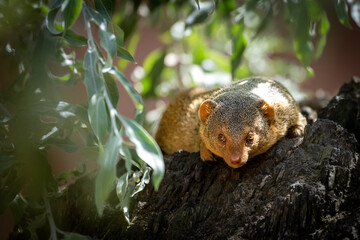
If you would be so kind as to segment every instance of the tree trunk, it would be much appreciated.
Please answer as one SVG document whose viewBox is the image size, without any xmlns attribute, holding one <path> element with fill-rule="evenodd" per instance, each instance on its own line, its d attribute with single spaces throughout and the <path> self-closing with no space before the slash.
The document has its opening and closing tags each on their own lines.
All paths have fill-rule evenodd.
<svg viewBox="0 0 360 240">
<path fill-rule="evenodd" d="M 61 198 L 57 199 L 52 205 L 58 227 L 67 231 L 73 231 L 98 238 L 113 239 L 345 239 L 358 239 L 360 226 L 360 170 L 358 141 L 360 137 L 360 80 L 354 77 L 351 82 L 342 87 L 338 96 L 334 97 L 325 109 L 321 109 L 318 120 L 306 126 L 305 137 L 295 139 L 283 138 L 267 152 L 250 160 L 246 165 L 238 169 L 229 168 L 220 158 L 217 162 L 202 162 L 198 153 L 178 152 L 165 159 L 166 174 L 157 193 L 150 184 L 132 200 L 133 205 L 131 215 L 134 219 L 132 225 L 128 226 L 120 210 L 108 205 L 102 218 L 97 216 L 92 194 L 93 184 L 91 177 L 83 178 L 70 187 Z"/>
</svg>

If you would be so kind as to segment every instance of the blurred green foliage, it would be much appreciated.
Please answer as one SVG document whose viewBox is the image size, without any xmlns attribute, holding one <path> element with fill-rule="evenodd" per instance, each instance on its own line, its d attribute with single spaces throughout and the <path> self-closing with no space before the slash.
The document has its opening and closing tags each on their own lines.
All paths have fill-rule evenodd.
<svg viewBox="0 0 360 240">
<path fill-rule="evenodd" d="M 99 215 L 103 212 L 110 192 L 115 191 L 127 222 L 131 222 L 129 205 L 131 197 L 143 189 L 151 178 L 154 188 L 158 188 L 164 173 L 163 157 L 159 148 L 150 135 L 142 126 L 144 118 L 143 98 L 151 98 L 167 95 L 193 85 L 222 85 L 235 79 L 255 75 L 276 75 L 300 81 L 308 74 L 313 74 L 309 64 L 322 55 L 330 25 L 325 11 L 319 0 L 296 0 L 276 1 L 268 0 L 226 1 L 172 0 L 125 1 L 103 0 L 1 0 L 0 5 L 0 61 L 3 65 L 4 82 L 1 86 L 0 105 L 0 140 L 1 145 L 0 166 L 0 213 L 10 208 L 15 224 L 20 224 L 25 237 L 37 238 L 37 229 L 48 225 L 50 238 L 55 239 L 60 235 L 66 238 L 88 239 L 78 234 L 65 232 L 57 228 L 51 212 L 51 201 L 58 197 L 64 182 L 76 179 L 86 173 L 88 161 L 97 160 L 97 166 L 94 198 Z M 160 28 L 162 32 L 160 38 L 164 46 L 153 51 L 142 66 L 138 66 L 134 72 L 138 92 L 122 73 L 128 62 L 136 62 L 132 55 L 141 36 L 141 22 L 145 21 Z M 50 162 L 49 151 L 54 146 L 70 153 L 80 152 L 83 160 L 74 170 L 54 176 Z M 346 27 L 351 28 L 350 18 L 360 27 L 359 2 L 352 0 L 334 0 L 334 7 L 340 22 Z M 118 94 L 117 84 L 121 85 L 131 98 L 136 109 L 133 119 L 125 118 L 116 108 L 122 97 Z M 61 87 L 75 88 L 78 84 L 86 86 L 87 104 L 76 104 L 68 101 Z M 301 64 L 270 57 L 272 54 L 288 54 L 292 50 Z M 292 39 L 292 43 L 276 27 L 279 23 L 284 24 Z M 25 212 L 30 209 L 35 215 L 24 217 Z M 85 31 L 79 33 L 77 25 Z"/>
</svg>

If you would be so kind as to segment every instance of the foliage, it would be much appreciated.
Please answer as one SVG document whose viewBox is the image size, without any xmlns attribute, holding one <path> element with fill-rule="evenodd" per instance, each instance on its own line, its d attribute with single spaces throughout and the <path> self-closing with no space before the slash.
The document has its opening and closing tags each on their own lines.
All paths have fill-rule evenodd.
<svg viewBox="0 0 360 240">
<path fill-rule="evenodd" d="M 138 21 L 146 19 L 163 30 L 161 37 L 165 47 L 153 51 L 147 58 L 143 66 L 138 68 L 138 89 L 145 98 L 162 96 L 181 87 L 197 84 L 210 85 L 222 84 L 236 78 L 263 73 L 286 76 L 294 79 L 304 77 L 304 66 L 308 74 L 312 74 L 310 62 L 321 56 L 330 26 L 326 13 L 319 0 L 287 1 L 260 0 L 190 1 L 123 1 L 117 5 L 114 0 L 64 0 L 50 1 L 52 5 L 40 0 L 0 0 L 0 62 L 5 64 L 5 84 L 1 86 L 0 111 L 1 150 L 0 161 L 0 210 L 2 214 L 9 206 L 16 224 L 21 223 L 28 237 L 36 238 L 37 229 L 48 223 L 52 240 L 61 235 L 65 238 L 87 238 L 78 234 L 65 232 L 58 229 L 51 213 L 51 201 L 59 195 L 61 187 L 90 171 L 86 168 L 95 159 L 97 166 L 94 198 L 98 214 L 103 214 L 110 191 L 116 191 L 119 201 L 118 207 L 122 208 L 127 222 L 131 222 L 129 205 L 131 197 L 143 189 L 151 177 L 154 188 L 158 188 L 164 173 L 164 166 L 161 151 L 150 135 L 142 126 L 144 118 L 144 104 L 140 95 L 122 73 L 128 62 L 136 61 L 126 49 L 133 51 L 139 38 Z M 50 149 L 60 148 L 69 153 L 80 153 L 82 160 L 78 168 L 55 177 L 52 171 Z M 334 0 L 334 6 L 340 22 L 346 27 L 352 28 L 348 12 L 355 23 L 360 27 L 359 2 L 352 0 Z M 136 112 L 133 119 L 126 118 L 116 109 L 120 101 L 117 85 L 121 85 L 132 99 Z M 271 51 L 288 51 L 292 48 L 302 66 L 270 59 L 267 54 Z M 70 102 L 66 91 L 85 85 L 87 100 L 85 104 Z M 277 34 L 271 22 L 279 18 L 283 19 L 293 40 L 291 45 Z M 81 25 L 85 32 L 80 34 L 76 30 L 75 25 Z M 32 212 L 32 216 L 25 216 L 28 209 Z"/>
<path fill-rule="evenodd" d="M 346 27 L 351 27 L 348 10 L 355 23 L 359 21 L 359 17 L 356 13 L 359 3 L 355 1 L 334 0 L 331 4 L 316 0 L 297 1 L 293 0 L 280 1 L 264 0 L 252 0 L 242 1 L 228 0 L 226 1 L 199 1 L 200 9 L 195 3 L 181 8 L 175 4 L 166 4 L 165 17 L 169 26 L 160 38 L 166 45 L 156 54 L 150 54 L 145 63 L 138 78 L 141 83 L 140 90 L 145 97 L 154 97 L 167 95 L 169 91 L 176 91 L 183 86 L 202 85 L 222 85 L 232 80 L 255 75 L 280 76 L 299 82 L 314 74 L 309 64 L 320 57 L 326 44 L 326 40 L 330 25 L 324 5 L 332 4 L 335 9 L 340 22 Z M 285 60 L 280 58 L 271 58 L 275 55 L 283 55 L 288 56 Z M 288 40 L 290 35 L 292 42 Z M 156 64 L 156 70 L 152 67 Z"/>
<path fill-rule="evenodd" d="M 43 224 L 46 215 L 50 226 L 51 238 L 55 239 L 59 233 L 66 238 L 80 237 L 57 229 L 51 213 L 50 200 L 58 195 L 60 181 L 83 174 L 85 170 L 86 160 L 74 171 L 62 174 L 57 180 L 53 175 L 47 154 L 52 146 L 60 147 L 69 152 L 80 151 L 85 153 L 90 152 L 97 161 L 99 168 L 96 175 L 95 190 L 95 201 L 98 212 L 101 216 L 110 192 L 116 187 L 118 197 L 126 219 L 130 223 L 129 206 L 129 198 L 144 188 L 151 178 L 155 189 L 158 188 L 164 173 L 164 165 L 161 151 L 150 135 L 141 126 L 144 112 L 142 99 L 125 77 L 113 64 L 116 55 L 126 60 L 134 61 L 133 57 L 124 47 L 124 34 L 121 28 L 113 23 L 108 11 L 102 1 L 96 0 L 90 3 L 82 0 L 58 0 L 50 8 L 35 1 L 19 2 L 20 7 L 36 15 L 34 26 L 39 27 L 32 33 L 35 37 L 30 41 L 35 45 L 34 49 L 24 49 L 29 52 L 28 59 L 16 44 L 16 39 L 7 39 L 6 45 L 8 52 L 18 59 L 18 64 L 23 67 L 1 106 L 4 116 L 1 120 L 1 136 L 3 142 L 1 160 L 1 213 L 9 206 L 17 223 L 23 221 L 22 216 L 26 208 L 39 209 L 38 213 L 27 226 L 27 230 L 31 237 L 36 235 L 36 228 Z M 74 84 L 79 79 L 84 79 L 88 101 L 87 105 L 69 103 L 63 100 L 57 89 L 60 85 L 65 83 Z M 129 94 L 137 110 L 133 120 L 122 116 L 116 108 L 119 98 L 117 86 L 115 81 L 119 82 Z M 87 37 L 78 34 L 72 30 L 73 25 L 82 17 Z M 86 49 L 83 61 L 76 57 L 75 49 L 81 47 Z M 53 68 L 60 68 L 66 71 L 66 75 L 57 75 Z M 4 8 L 12 9 L 14 1 L 3 2 Z M 38 19 L 44 19 L 45 26 L 40 27 Z M 8 110 L 10 104 L 14 104 L 14 111 Z M 123 162 L 117 166 L 119 156 Z M 31 47 L 30 42 L 25 47 Z"/>
</svg>

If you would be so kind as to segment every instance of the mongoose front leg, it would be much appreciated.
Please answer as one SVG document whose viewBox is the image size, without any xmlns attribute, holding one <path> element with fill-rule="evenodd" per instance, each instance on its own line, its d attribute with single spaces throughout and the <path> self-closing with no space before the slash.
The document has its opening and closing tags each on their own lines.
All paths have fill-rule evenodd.
<svg viewBox="0 0 360 240">
<path fill-rule="evenodd" d="M 288 131 L 288 136 L 292 138 L 299 137 L 297 136 L 302 136 L 304 133 L 305 127 L 307 123 L 306 119 L 305 118 L 301 113 L 299 113 L 299 117 L 297 122 L 296 125 L 292 126 Z"/>
<path fill-rule="evenodd" d="M 200 156 L 202 161 L 216 161 L 216 160 L 214 156 L 211 151 L 208 150 L 203 142 L 201 142 L 200 147 Z"/>
</svg>

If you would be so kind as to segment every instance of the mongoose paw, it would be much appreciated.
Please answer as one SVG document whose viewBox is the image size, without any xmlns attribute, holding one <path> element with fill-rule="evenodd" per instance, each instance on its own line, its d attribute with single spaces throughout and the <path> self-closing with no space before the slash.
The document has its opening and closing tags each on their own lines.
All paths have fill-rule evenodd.
<svg viewBox="0 0 360 240">
<path fill-rule="evenodd" d="M 291 138 L 295 138 L 303 135 L 304 131 L 304 129 L 298 126 L 294 126 L 290 128 L 288 132 L 288 136 Z"/>
<path fill-rule="evenodd" d="M 216 160 L 213 154 L 207 149 L 206 148 L 202 148 L 200 151 L 200 156 L 202 161 L 216 161 Z"/>
<path fill-rule="evenodd" d="M 299 124 L 301 125 L 296 125 L 291 127 L 288 131 L 288 136 L 291 138 L 297 138 L 295 137 L 303 136 L 304 134 L 305 125 L 303 124 Z"/>
<path fill-rule="evenodd" d="M 288 136 L 291 138 L 299 137 L 304 135 L 305 125 L 306 127 L 307 122 L 305 118 L 300 112 L 299 115 L 298 120 L 296 124 L 297 125 L 292 126 L 288 131 Z"/>
</svg>

